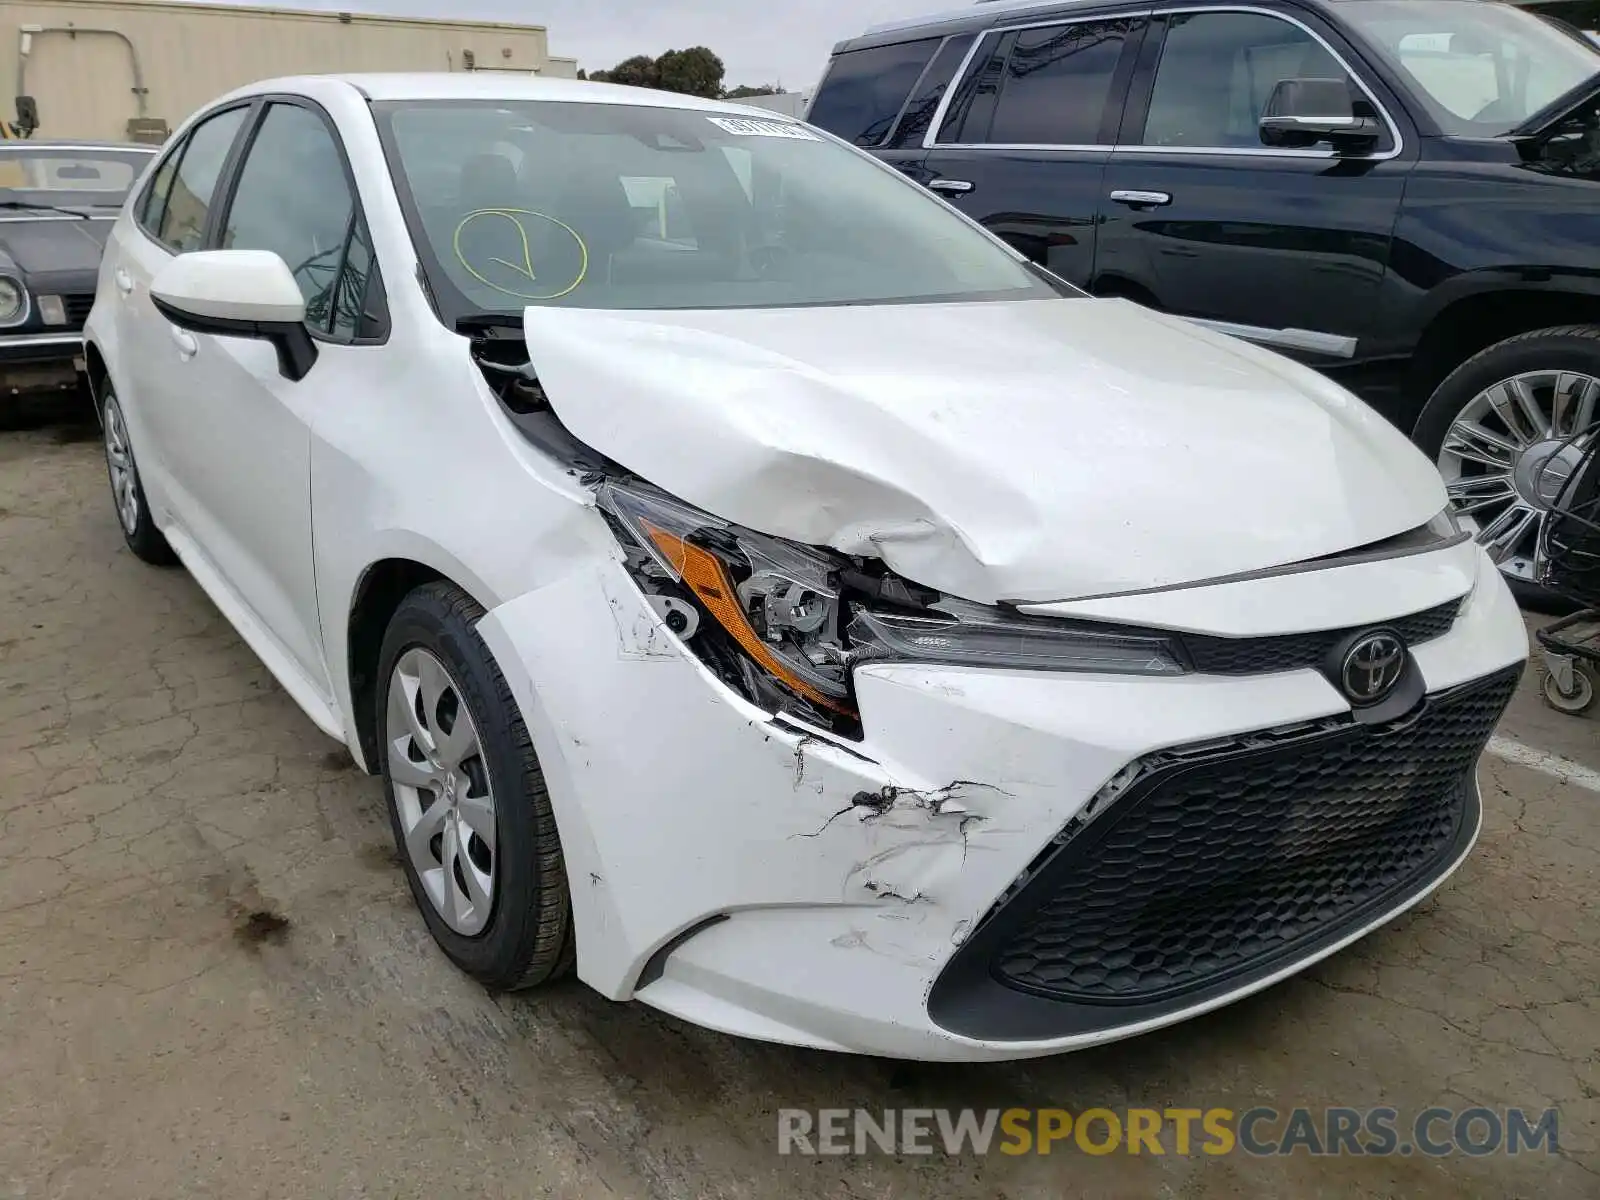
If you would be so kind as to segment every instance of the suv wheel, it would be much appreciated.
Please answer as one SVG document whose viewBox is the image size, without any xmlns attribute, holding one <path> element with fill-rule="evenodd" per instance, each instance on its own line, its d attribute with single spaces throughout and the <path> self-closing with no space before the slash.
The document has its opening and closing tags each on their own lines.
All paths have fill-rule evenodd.
<svg viewBox="0 0 1600 1200">
<path fill-rule="evenodd" d="M 1458 515 L 1477 529 L 1477 538 L 1495 559 L 1520 599 L 1547 606 L 1556 599 L 1537 583 L 1535 557 L 1550 506 L 1572 473 L 1600 418 L 1600 327 L 1566 326 L 1532 331 L 1495 344 L 1466 361 L 1443 381 L 1423 408 L 1412 434 L 1417 445 L 1438 463 Z"/>
<path fill-rule="evenodd" d="M 382 688 L 376 698 L 382 773 L 397 848 L 414 897 L 435 940 L 457 966 L 495 991 L 530 987 L 567 972 L 575 961 L 569 895 L 555 819 L 530 737 L 504 677 L 474 627 L 484 610 L 460 589 L 442 581 L 417 588 L 402 601 L 387 630 L 380 656 Z"/>
</svg>

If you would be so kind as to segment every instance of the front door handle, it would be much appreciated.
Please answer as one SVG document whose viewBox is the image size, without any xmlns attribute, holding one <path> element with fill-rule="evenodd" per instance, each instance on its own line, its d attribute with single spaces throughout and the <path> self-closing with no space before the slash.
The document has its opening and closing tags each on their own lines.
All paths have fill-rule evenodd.
<svg viewBox="0 0 1600 1200">
<path fill-rule="evenodd" d="M 132 293 L 134 285 L 131 275 L 123 268 L 118 267 L 114 272 L 114 282 L 117 289 L 124 297 Z"/>
<path fill-rule="evenodd" d="M 1172 197 L 1168 192 L 1122 189 L 1110 191 L 1110 200 L 1136 208 L 1145 208 L 1165 206 L 1171 203 Z"/>
<path fill-rule="evenodd" d="M 972 192 L 975 186 L 971 181 L 941 178 L 932 180 L 926 185 L 929 189 L 938 192 L 952 194 L 966 194 Z"/>
<path fill-rule="evenodd" d="M 187 361 L 195 356 L 198 350 L 198 344 L 192 335 L 188 332 L 173 325 L 170 330 L 173 342 L 177 346 L 181 359 Z"/>
</svg>

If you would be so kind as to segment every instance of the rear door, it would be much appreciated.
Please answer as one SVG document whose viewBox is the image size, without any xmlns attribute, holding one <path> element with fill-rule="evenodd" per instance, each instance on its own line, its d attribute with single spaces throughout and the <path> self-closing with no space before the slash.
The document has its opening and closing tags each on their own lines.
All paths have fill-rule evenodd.
<svg viewBox="0 0 1600 1200">
<path fill-rule="evenodd" d="M 188 430 L 188 412 L 183 396 L 174 394 L 168 361 L 180 353 L 178 333 L 155 308 L 148 293 L 151 279 L 174 255 L 202 248 L 216 189 L 251 108 L 248 103 L 223 109 L 200 120 L 163 159 L 136 204 L 133 223 L 119 223 L 117 237 L 106 253 L 115 295 L 114 321 L 125 371 L 123 405 L 140 457 L 139 463 L 153 504 L 158 503 L 185 525 L 193 516 L 193 502 L 185 480 L 175 476 L 170 467 Z"/>
<path fill-rule="evenodd" d="M 1010 25 L 986 33 L 971 50 L 958 84 L 950 90 L 924 138 L 930 149 L 923 164 L 929 186 L 1032 259 L 1073 283 L 1087 285 L 1094 267 L 1097 219 L 1103 195 L 1102 183 L 1146 20 L 1142 14 L 1120 14 Z"/>
<path fill-rule="evenodd" d="M 312 427 L 320 413 L 346 396 L 359 361 L 373 351 L 355 348 L 363 343 L 371 275 L 369 243 L 339 137 L 326 113 L 308 100 L 285 96 L 266 101 L 220 202 L 207 240 L 210 248 L 272 251 L 285 261 L 305 297 L 307 327 L 318 342 L 319 356 L 306 377 L 293 382 L 282 375 L 274 348 L 264 340 L 192 333 L 165 358 L 173 407 L 185 423 L 185 435 L 173 441 L 173 470 L 192 496 L 194 535 L 218 574 L 325 703 L 333 695 L 322 648 L 314 574 L 311 498 Z"/>
<path fill-rule="evenodd" d="M 1131 294 L 1163 309 L 1220 323 L 1230 331 L 1321 366 L 1335 366 L 1354 357 L 1376 306 L 1412 154 L 1378 84 L 1355 73 L 1335 34 L 1308 15 L 1221 6 L 1158 11 L 1152 22 L 1119 141 L 1106 172 L 1104 220 L 1100 228 L 1095 290 Z M 1358 153 L 1336 154 L 1330 146 L 1296 149 L 1264 146 L 1257 123 L 1276 82 L 1286 78 L 1345 79 L 1354 111 L 1377 117 L 1383 128 L 1379 142 Z"/>
</svg>

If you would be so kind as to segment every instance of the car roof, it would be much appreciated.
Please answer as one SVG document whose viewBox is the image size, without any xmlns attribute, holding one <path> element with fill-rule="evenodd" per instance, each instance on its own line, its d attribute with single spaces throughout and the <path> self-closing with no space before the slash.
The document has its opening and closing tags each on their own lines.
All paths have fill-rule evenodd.
<svg viewBox="0 0 1600 1200">
<path fill-rule="evenodd" d="M 22 153 L 22 152 L 99 150 L 125 152 L 129 151 L 153 154 L 159 152 L 161 146 L 143 143 L 74 139 L 51 138 L 38 141 L 29 139 L 15 140 L 0 140 L 0 152 Z"/>
<path fill-rule="evenodd" d="M 1103 7 L 1108 0 L 980 0 L 961 9 L 950 9 L 872 25 L 865 31 L 866 35 L 961 22 L 965 19 L 997 20 L 1001 14 L 1012 12 L 1028 12 L 1032 10 L 1065 11 Z"/>
<path fill-rule="evenodd" d="M 337 82 L 349 85 L 371 101 L 440 100 L 491 100 L 613 104 L 712 111 L 767 119 L 788 120 L 781 114 L 756 107 L 645 88 L 586 81 L 541 78 L 503 73 L 455 72 L 422 72 L 414 73 L 346 73 L 287 77 L 257 82 L 230 94 L 235 97 L 272 93 L 299 93 L 309 86 Z"/>
<path fill-rule="evenodd" d="M 1088 13 L 1148 12 L 1151 7 L 1150 0 L 979 0 L 960 9 L 946 9 L 922 15 L 869 26 L 863 33 L 838 43 L 834 48 L 835 53 L 927 37 L 971 33 L 999 24 L 1060 16 L 1067 17 Z M 1302 7 L 1316 9 L 1327 7 L 1332 0 L 1295 0 Z"/>
</svg>

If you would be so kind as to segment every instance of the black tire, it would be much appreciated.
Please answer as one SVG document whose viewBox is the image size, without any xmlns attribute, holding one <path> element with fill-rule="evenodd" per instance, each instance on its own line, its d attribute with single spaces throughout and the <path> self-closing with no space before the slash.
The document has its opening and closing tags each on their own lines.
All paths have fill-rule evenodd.
<svg viewBox="0 0 1600 1200">
<path fill-rule="evenodd" d="M 1535 330 L 1503 340 L 1474 355 L 1447 376 L 1424 405 L 1413 428 L 1412 441 L 1432 460 L 1437 460 L 1449 428 L 1463 408 L 1482 391 L 1500 381 L 1523 372 L 1552 369 L 1568 369 L 1600 377 L 1600 326 L 1572 325 Z M 1538 585 L 1509 574 L 1506 578 L 1519 602 L 1535 610 L 1554 613 L 1571 611 L 1571 602 Z"/>
<path fill-rule="evenodd" d="M 102 385 L 98 409 L 109 482 L 111 486 L 115 514 L 127 545 L 138 558 L 151 565 L 172 566 L 180 561 L 153 521 L 140 478 L 125 419 L 114 391 L 108 381 Z M 113 446 L 113 436 L 121 436 L 137 517 L 130 523 L 125 517 L 118 493 Z"/>
<path fill-rule="evenodd" d="M 375 703 L 385 794 L 397 847 L 415 901 L 437 943 L 458 967 L 493 991 L 510 991 L 533 987 L 569 973 L 575 961 L 570 899 L 559 836 L 546 785 L 522 716 L 502 673 L 474 627 L 484 611 L 468 594 L 441 580 L 412 590 L 401 602 L 390 621 L 381 648 Z M 477 730 L 495 801 L 495 888 L 489 921 L 482 931 L 469 937 L 449 927 L 427 894 L 406 847 L 387 751 L 392 736 L 388 728 L 388 691 L 399 657 L 414 646 L 427 650 L 447 666 Z"/>
</svg>

